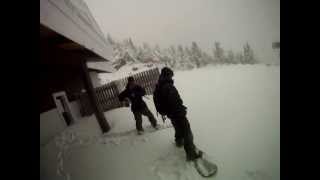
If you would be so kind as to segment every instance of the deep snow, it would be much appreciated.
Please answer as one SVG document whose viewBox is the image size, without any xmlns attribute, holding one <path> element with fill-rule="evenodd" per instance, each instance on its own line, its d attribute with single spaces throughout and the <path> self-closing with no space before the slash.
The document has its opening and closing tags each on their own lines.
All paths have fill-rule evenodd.
<svg viewBox="0 0 320 180">
<path fill-rule="evenodd" d="M 250 65 L 239 65 L 237 66 L 223 66 L 207 67 L 190 71 L 177 72 L 174 78 L 176 86 L 185 104 L 188 108 L 188 116 L 194 136 L 195 144 L 201 149 L 208 153 L 218 166 L 218 174 L 211 179 L 248 180 L 280 179 L 280 66 Z M 190 164 L 185 162 L 185 155 L 183 149 L 176 148 L 173 143 L 174 132 L 168 120 L 165 124 L 168 128 L 138 136 L 132 131 L 135 127 L 133 116 L 128 108 L 122 108 L 104 112 L 113 129 L 107 134 L 101 135 L 97 122 L 93 116 L 82 119 L 78 124 L 68 128 L 47 145 L 40 148 L 40 175 L 41 179 L 63 179 L 82 180 L 93 179 L 97 180 L 114 179 L 162 179 L 202 179 Z M 145 99 L 150 109 L 155 113 L 153 101 Z M 144 117 L 143 126 L 150 126 L 149 122 Z M 130 131 L 126 135 L 112 136 L 118 133 Z M 158 117 L 159 123 L 162 124 L 162 120 Z"/>
</svg>

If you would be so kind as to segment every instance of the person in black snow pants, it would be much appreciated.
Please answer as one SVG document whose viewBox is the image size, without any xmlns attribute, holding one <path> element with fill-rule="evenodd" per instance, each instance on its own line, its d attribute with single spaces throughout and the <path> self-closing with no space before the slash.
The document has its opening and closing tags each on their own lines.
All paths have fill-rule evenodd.
<svg viewBox="0 0 320 180">
<path fill-rule="evenodd" d="M 152 126 L 156 129 L 158 129 L 157 121 L 152 113 L 148 108 L 146 104 L 143 100 L 142 98 L 146 93 L 145 89 L 140 86 L 136 84 L 133 77 L 129 77 L 128 79 L 128 83 L 124 91 L 120 93 L 118 97 L 121 102 L 130 100 L 131 104 L 131 111 L 133 112 L 136 123 L 136 128 L 138 132 L 139 135 L 143 133 L 142 120 L 142 115 L 143 115 L 147 116 Z"/>
<path fill-rule="evenodd" d="M 193 135 L 187 118 L 186 117 L 187 112 L 182 100 L 177 90 L 174 85 L 174 82 L 172 78 L 174 74 L 172 70 L 168 67 L 164 67 L 161 71 L 161 73 L 159 77 L 158 82 L 155 89 L 153 98 L 156 109 L 162 116 L 164 121 L 166 115 L 170 119 L 175 131 L 175 138 L 176 146 L 180 147 L 184 146 L 184 149 L 186 153 L 187 161 L 193 161 L 201 156 L 201 151 L 197 152 L 197 148 L 195 146 L 193 142 Z"/>
</svg>

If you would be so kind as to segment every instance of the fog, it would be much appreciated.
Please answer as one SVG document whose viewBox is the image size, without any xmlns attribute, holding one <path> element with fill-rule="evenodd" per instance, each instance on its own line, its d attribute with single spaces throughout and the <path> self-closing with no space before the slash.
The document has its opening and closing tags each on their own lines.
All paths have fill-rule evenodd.
<svg viewBox="0 0 320 180">
<path fill-rule="evenodd" d="M 131 37 L 134 42 L 140 45 L 144 42 L 154 45 L 159 44 L 162 48 L 180 44 L 190 46 L 192 41 L 196 41 L 201 48 L 212 54 L 213 41 L 220 41 L 225 50 L 241 51 L 243 45 L 247 42 L 251 45 L 258 59 L 263 62 L 279 63 L 279 56 L 272 48 L 272 42 L 276 41 L 280 41 L 280 0 L 180 0 L 99 0 L 85 0 L 95 18 L 105 35 L 109 33 L 115 38 L 120 40 Z"/>
</svg>

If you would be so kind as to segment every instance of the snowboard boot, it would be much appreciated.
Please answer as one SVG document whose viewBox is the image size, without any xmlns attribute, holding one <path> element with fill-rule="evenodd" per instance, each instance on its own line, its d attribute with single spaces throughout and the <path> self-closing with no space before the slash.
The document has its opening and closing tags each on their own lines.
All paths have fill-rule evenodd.
<svg viewBox="0 0 320 180">
<path fill-rule="evenodd" d="M 179 148 L 183 146 L 184 144 L 184 143 L 183 139 L 179 140 L 174 141 L 176 142 L 176 146 Z"/>
<path fill-rule="evenodd" d="M 193 157 L 187 155 L 187 161 L 195 161 L 197 159 L 202 158 L 203 152 L 202 151 L 198 151 L 196 155 Z"/>
<path fill-rule="evenodd" d="M 137 134 L 140 135 L 141 135 L 145 132 L 142 130 L 138 130 Z"/>
</svg>

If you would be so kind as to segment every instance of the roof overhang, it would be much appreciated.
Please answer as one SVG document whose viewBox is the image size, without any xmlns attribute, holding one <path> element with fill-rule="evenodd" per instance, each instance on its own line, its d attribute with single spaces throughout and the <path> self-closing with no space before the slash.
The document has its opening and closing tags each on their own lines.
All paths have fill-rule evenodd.
<svg viewBox="0 0 320 180">
<path fill-rule="evenodd" d="M 85 3 L 81 0 L 40 0 L 40 24 L 41 24 L 77 43 L 67 42 L 59 46 L 65 49 L 72 50 L 87 49 L 100 56 L 102 61 L 103 60 L 113 61 L 112 54 L 112 47 L 106 40 L 103 34 L 98 25 L 91 14 L 89 9 Z"/>
<path fill-rule="evenodd" d="M 40 23 L 40 52 L 42 58 L 40 58 L 42 63 L 53 63 L 54 60 L 56 62 L 54 63 L 67 64 L 74 63 L 79 64 L 79 60 L 82 59 L 88 61 L 98 61 L 109 62 L 94 52 L 73 41 L 54 31 L 45 26 Z M 78 58 L 74 57 L 72 59 L 71 55 L 71 53 L 73 57 L 74 55 L 78 56 Z"/>
</svg>

